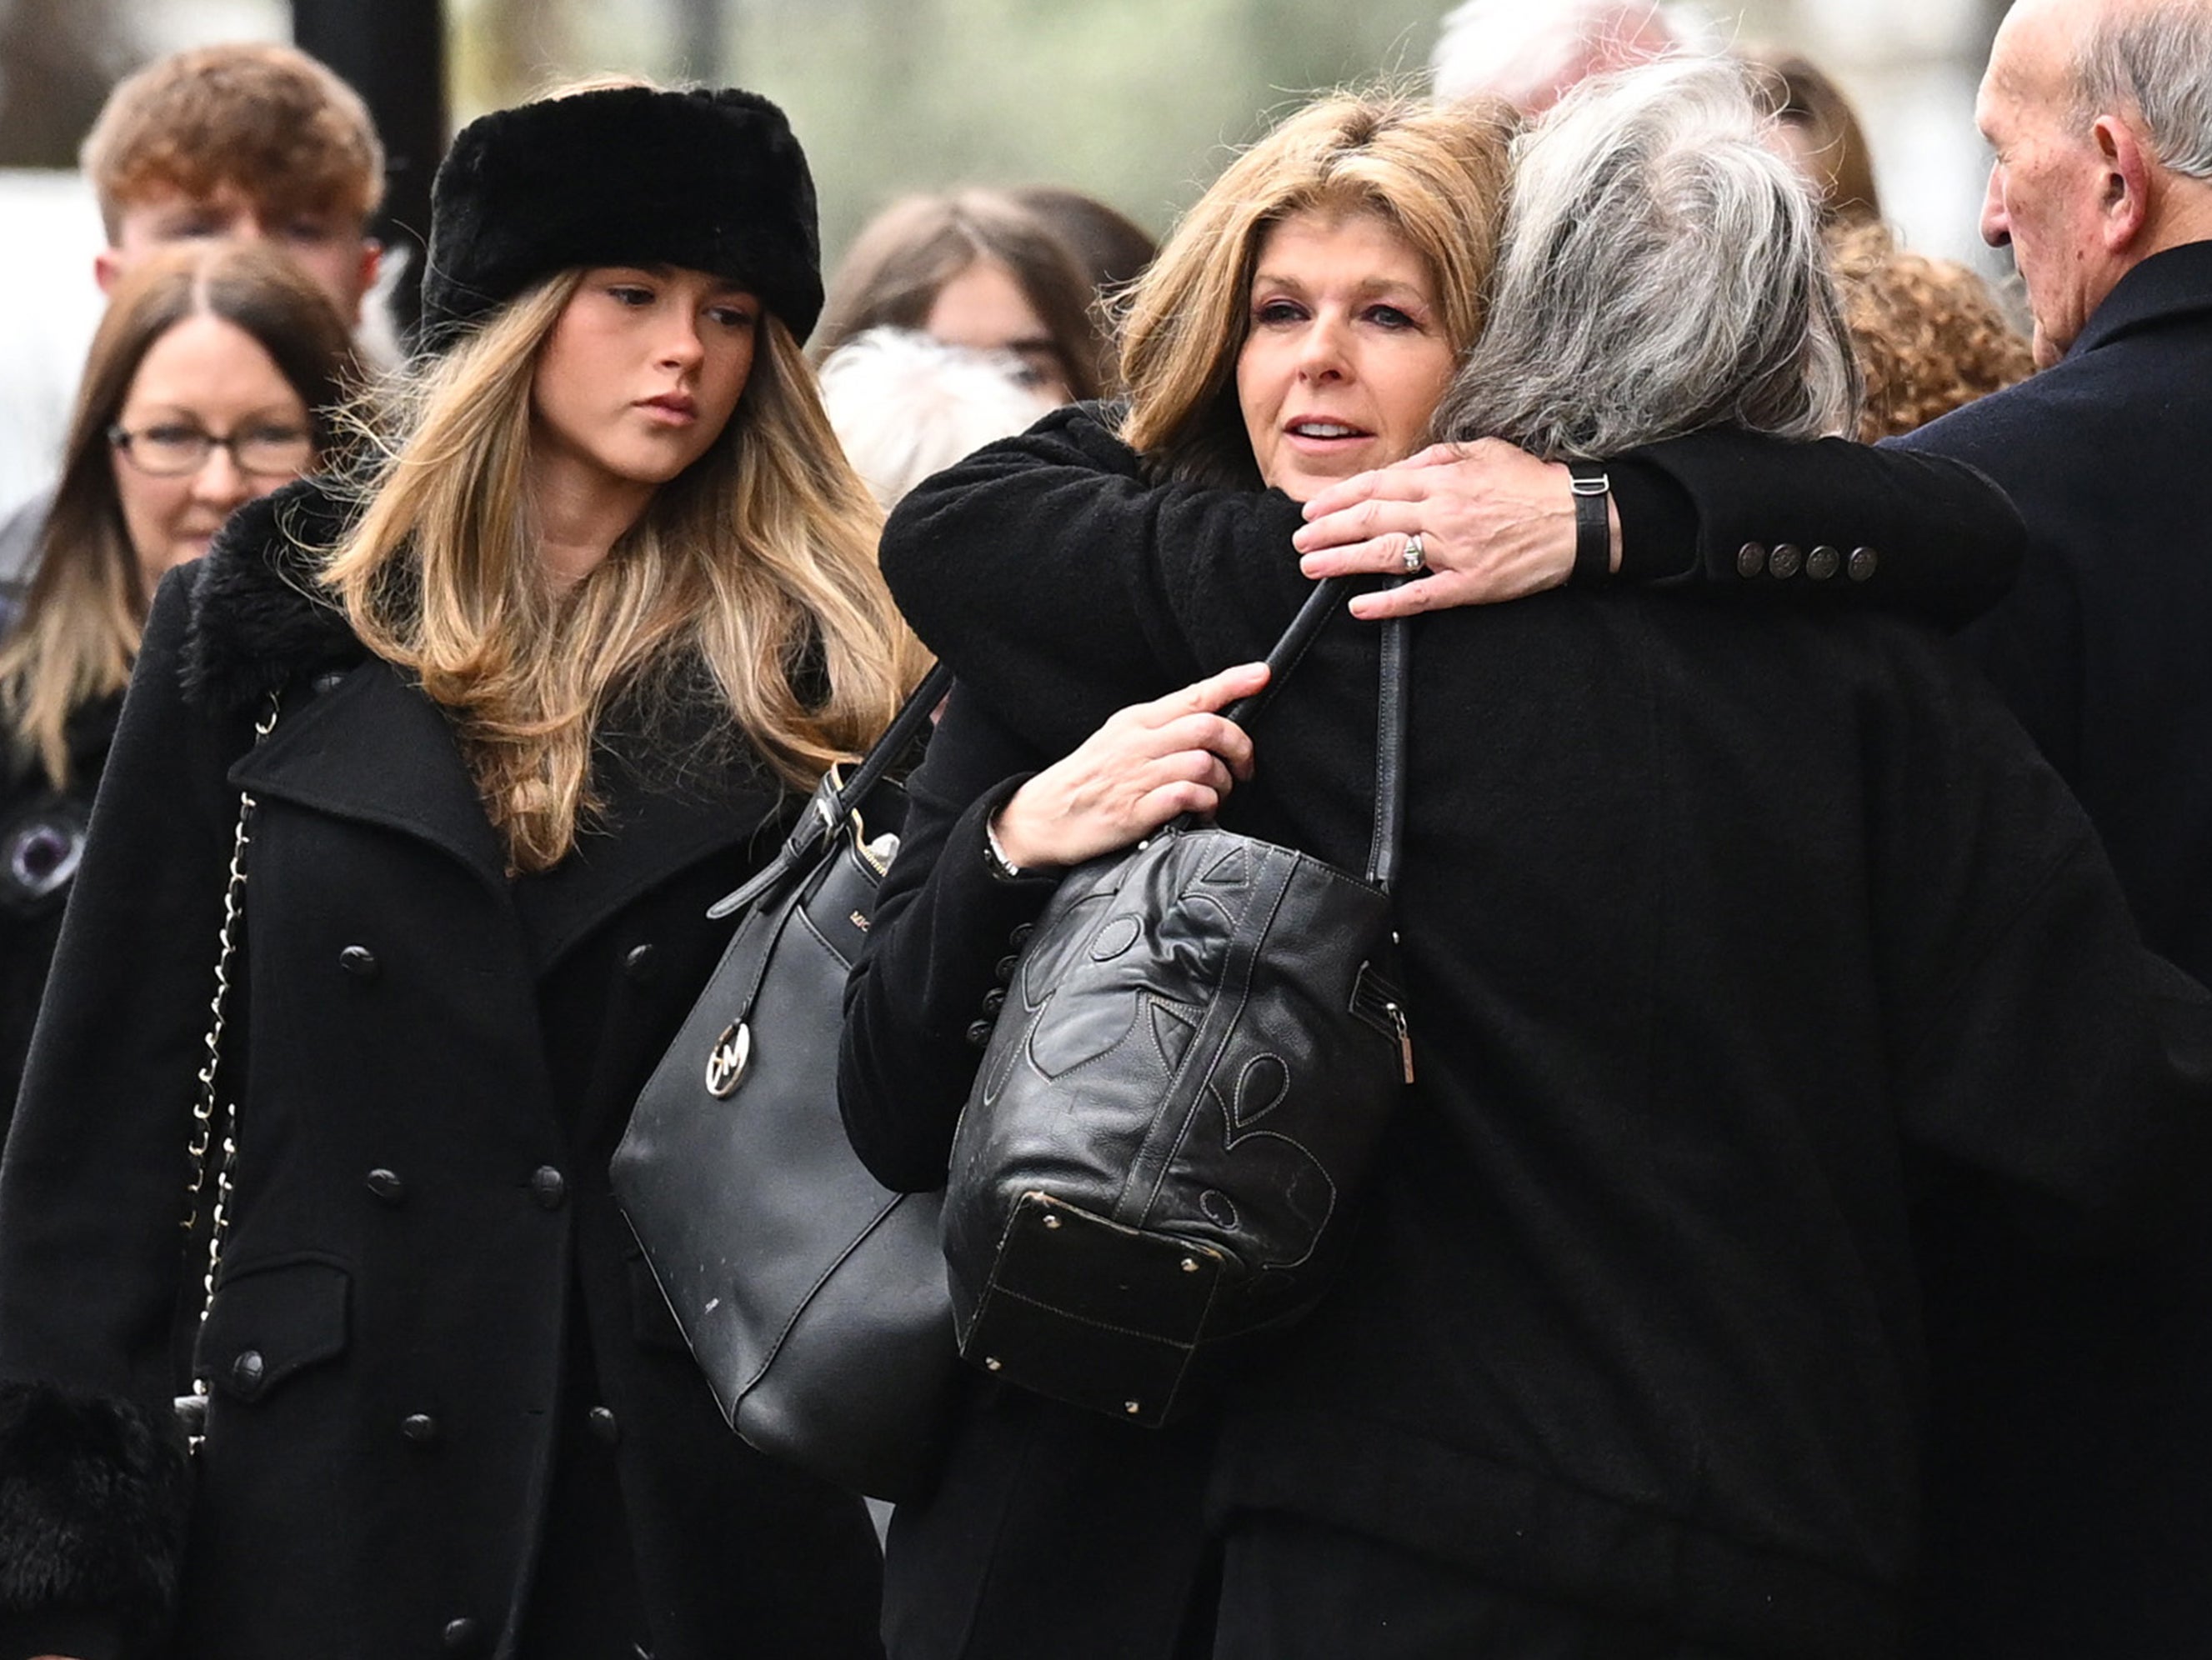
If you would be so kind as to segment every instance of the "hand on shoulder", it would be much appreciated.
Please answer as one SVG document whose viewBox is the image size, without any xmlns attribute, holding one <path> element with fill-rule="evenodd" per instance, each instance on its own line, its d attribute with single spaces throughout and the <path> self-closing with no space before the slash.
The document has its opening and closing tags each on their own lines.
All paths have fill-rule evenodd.
<svg viewBox="0 0 2212 1660">
<path fill-rule="evenodd" d="M 1576 538 L 1574 502 L 1566 465 L 1545 461 L 1502 440 L 1485 439 L 1465 444 L 1437 444 L 1395 465 L 1356 476 L 1322 491 L 1304 505 L 1307 523 L 1294 537 L 1304 575 L 1315 579 L 1346 575 L 1403 573 L 1410 538 L 1419 532 L 1426 575 L 1386 592 L 1362 595 L 1350 609 L 1369 621 L 1442 608 L 1517 599 L 1565 582 L 1573 567 Z M 1617 517 L 1613 526 L 1614 561 L 1618 564 L 1620 538 Z"/>
</svg>

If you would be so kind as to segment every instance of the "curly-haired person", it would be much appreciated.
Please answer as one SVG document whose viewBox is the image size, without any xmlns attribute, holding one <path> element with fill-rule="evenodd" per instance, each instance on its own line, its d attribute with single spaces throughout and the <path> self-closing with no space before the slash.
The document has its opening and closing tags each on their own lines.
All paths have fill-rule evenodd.
<svg viewBox="0 0 2212 1660">
<path fill-rule="evenodd" d="M 1850 337 L 1865 379 L 1865 397 L 1857 435 L 1866 443 L 1913 430 L 1961 405 L 2027 378 L 2034 368 L 2029 342 L 2011 321 L 1985 280 L 1965 265 L 1902 249 L 1886 225 L 1865 222 L 1832 232 L 1830 246 Z"/>
</svg>

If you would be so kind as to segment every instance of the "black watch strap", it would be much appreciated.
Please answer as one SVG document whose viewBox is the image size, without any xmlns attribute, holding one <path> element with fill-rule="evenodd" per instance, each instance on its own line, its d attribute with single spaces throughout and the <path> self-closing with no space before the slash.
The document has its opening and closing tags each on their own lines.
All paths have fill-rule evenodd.
<svg viewBox="0 0 2212 1660">
<path fill-rule="evenodd" d="M 1571 581 L 1577 586 L 1599 586 L 1610 580 L 1612 562 L 1609 477 L 1599 463 L 1578 460 L 1568 463 L 1575 507 L 1577 538 Z"/>
</svg>

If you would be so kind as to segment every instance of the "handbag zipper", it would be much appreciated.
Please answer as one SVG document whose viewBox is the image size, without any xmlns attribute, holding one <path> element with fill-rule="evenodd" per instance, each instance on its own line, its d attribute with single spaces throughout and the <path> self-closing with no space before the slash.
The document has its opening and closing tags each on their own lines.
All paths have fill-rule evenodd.
<svg viewBox="0 0 2212 1660">
<path fill-rule="evenodd" d="M 1415 1081 L 1415 1068 L 1407 1018 L 1395 989 L 1364 963 L 1355 984 L 1352 1005 L 1352 1012 L 1387 1037 L 1395 1038 L 1399 1049 L 1404 1082 L 1410 1085 Z"/>
</svg>

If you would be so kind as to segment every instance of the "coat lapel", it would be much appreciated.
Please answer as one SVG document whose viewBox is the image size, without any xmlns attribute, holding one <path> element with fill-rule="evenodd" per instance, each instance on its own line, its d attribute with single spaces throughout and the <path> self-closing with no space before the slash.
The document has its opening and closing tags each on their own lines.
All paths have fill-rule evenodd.
<svg viewBox="0 0 2212 1660">
<path fill-rule="evenodd" d="M 505 897 L 505 853 L 484 812 L 443 711 L 389 665 L 372 659 L 351 669 L 330 691 L 287 703 L 272 733 L 231 769 L 232 781 L 252 793 L 414 836 L 470 867 Z"/>
<path fill-rule="evenodd" d="M 651 774 L 618 751 L 603 755 L 599 787 L 607 811 L 580 834 L 574 851 L 555 869 L 510 887 L 502 844 L 489 821 L 447 718 L 435 704 L 389 665 L 373 659 L 353 668 L 329 691 L 285 708 L 272 734 L 232 768 L 232 781 L 250 792 L 414 837 L 473 870 L 505 904 L 515 896 L 533 968 L 542 976 L 600 924 L 666 879 L 726 849 L 734 853 L 781 832 L 789 797 L 750 760 L 746 745 L 680 768 L 666 759 L 650 760 Z M 752 861 L 732 856 L 731 885 L 735 885 Z"/>
<path fill-rule="evenodd" d="M 751 866 L 737 853 L 775 835 L 798 804 L 753 757 L 750 745 L 708 742 L 729 718 L 719 699 L 709 696 L 678 711 L 661 738 L 604 737 L 593 781 L 606 809 L 556 870 L 510 884 L 504 847 L 489 824 L 447 715 L 398 669 L 366 654 L 340 612 L 315 595 L 310 547 L 326 545 L 342 532 L 347 504 L 310 479 L 241 508 L 197 572 L 194 618 L 181 671 L 188 700 L 213 709 L 252 709 L 270 692 L 337 672 L 335 684 L 318 696 L 289 693 L 276 730 L 231 769 L 232 782 L 253 793 L 410 836 L 471 869 L 520 919 L 534 969 L 541 976 L 607 919 L 668 879 L 728 849 L 732 887 Z"/>
<path fill-rule="evenodd" d="M 719 854 L 730 853 L 730 885 L 734 886 L 756 863 L 754 843 L 781 834 L 789 797 L 740 752 L 726 758 L 684 768 L 679 775 L 643 776 L 619 755 L 603 757 L 599 781 L 606 812 L 580 834 L 576 848 L 557 868 L 530 880 L 520 896 L 525 929 L 539 975 L 551 971 L 571 949 L 612 916 L 662 882 Z"/>
</svg>

